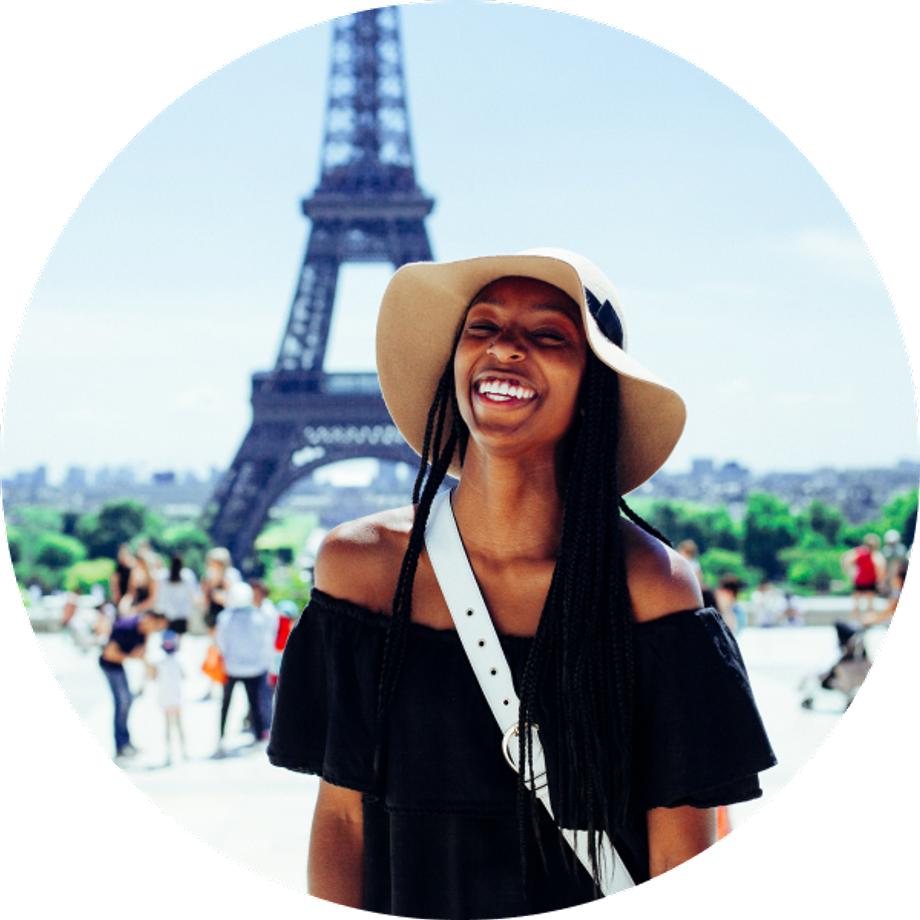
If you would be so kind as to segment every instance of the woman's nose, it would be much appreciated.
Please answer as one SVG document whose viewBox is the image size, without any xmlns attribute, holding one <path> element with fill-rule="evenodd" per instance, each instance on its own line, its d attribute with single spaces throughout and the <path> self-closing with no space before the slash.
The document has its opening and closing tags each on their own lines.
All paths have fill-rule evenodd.
<svg viewBox="0 0 920 920">
<path fill-rule="evenodd" d="M 511 361 L 523 359 L 526 355 L 526 348 L 518 335 L 505 331 L 498 333 L 489 345 L 488 352 L 500 361 Z"/>
</svg>

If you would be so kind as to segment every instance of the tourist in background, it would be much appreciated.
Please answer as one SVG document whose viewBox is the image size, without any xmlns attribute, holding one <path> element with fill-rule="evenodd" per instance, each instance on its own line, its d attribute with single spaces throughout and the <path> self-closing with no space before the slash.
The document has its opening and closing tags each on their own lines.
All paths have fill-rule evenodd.
<svg viewBox="0 0 920 920">
<path fill-rule="evenodd" d="M 841 564 L 843 570 L 853 583 L 853 608 L 850 619 L 859 619 L 864 609 L 868 614 L 873 611 L 875 598 L 880 592 L 880 587 L 886 584 L 886 560 L 880 549 L 881 541 L 876 533 L 867 533 L 864 538 L 862 545 L 843 554 Z"/>
<path fill-rule="evenodd" d="M 138 551 L 135 557 L 135 561 L 128 579 L 127 590 L 118 603 L 118 608 L 120 616 L 131 616 L 157 610 L 157 606 L 159 594 L 159 581 L 154 577 L 151 557 L 145 552 Z"/>
<path fill-rule="evenodd" d="M 907 559 L 907 548 L 902 541 L 901 534 L 896 529 L 889 529 L 884 535 L 881 552 L 885 559 L 887 576 L 886 581 L 886 596 L 889 596 L 894 587 L 894 582 L 897 578 L 900 570 L 900 563 Z"/>
<path fill-rule="evenodd" d="M 228 591 L 232 586 L 240 583 L 242 579 L 238 570 L 233 567 L 229 551 L 223 547 L 214 547 L 206 555 L 206 570 L 201 580 L 198 601 L 203 608 L 205 628 L 213 643 L 219 614 L 226 607 Z M 209 699 L 216 688 L 226 686 L 213 678 L 214 671 L 204 670 L 213 679 L 203 700 Z M 212 650 L 206 663 L 220 653 Z M 222 667 L 219 672 L 223 675 Z"/>
<path fill-rule="evenodd" d="M 691 539 L 686 539 L 679 544 L 677 548 L 677 552 L 688 561 L 696 576 L 701 588 L 704 588 L 704 579 L 701 564 L 699 560 L 699 550 L 697 544 Z"/>
<path fill-rule="evenodd" d="M 197 578 L 192 570 L 184 566 L 181 556 L 175 555 L 170 558 L 169 569 L 162 569 L 159 581 L 159 597 L 158 610 L 166 615 L 169 621 L 169 628 L 180 636 L 187 631 L 189 618 L 192 614 L 194 601 L 198 591 Z"/>
<path fill-rule="evenodd" d="M 176 728 L 181 754 L 184 760 L 187 756 L 181 720 L 182 686 L 184 675 L 181 663 L 176 653 L 179 645 L 179 636 L 173 629 L 168 629 L 163 633 L 161 646 L 164 655 L 151 669 L 157 681 L 158 701 L 164 713 L 166 733 L 165 739 L 166 745 L 165 765 L 170 766 L 172 758 L 172 729 Z"/>
<path fill-rule="evenodd" d="M 882 610 L 872 610 L 862 614 L 861 621 L 864 626 L 883 625 L 889 625 L 898 605 L 907 573 L 908 563 L 906 559 L 901 559 L 892 564 L 890 578 L 890 588 L 887 607 Z"/>
<path fill-rule="evenodd" d="M 112 631 L 100 657 L 100 665 L 109 683 L 114 699 L 114 729 L 116 758 L 133 756 L 138 751 L 131 745 L 128 727 L 128 714 L 134 697 L 129 686 L 123 662 L 128 659 L 144 659 L 148 637 L 155 632 L 165 630 L 167 623 L 165 616 L 150 611 L 132 616 L 118 619 L 113 625 Z"/>
<path fill-rule="evenodd" d="M 744 586 L 738 577 L 734 575 L 728 575 L 719 580 L 715 593 L 717 609 L 733 633 L 737 635 L 745 626 L 747 620 L 745 610 L 739 602 L 739 595 Z"/>
<path fill-rule="evenodd" d="M 229 551 L 223 547 L 214 547 L 206 554 L 206 570 L 200 585 L 205 611 L 205 623 L 212 636 L 219 614 L 227 605 L 227 592 L 232 585 L 239 583 L 242 579 L 238 570 L 233 567 Z"/>
<path fill-rule="evenodd" d="M 253 591 L 253 606 L 264 613 L 268 620 L 268 629 L 273 642 L 278 633 L 280 616 L 278 608 L 270 598 L 268 587 L 262 579 L 257 578 L 247 581 Z M 272 712 L 273 687 L 270 680 L 274 654 L 270 651 L 264 686 L 260 690 L 260 700 L 263 732 L 268 732 L 271 726 Z"/>
<path fill-rule="evenodd" d="M 128 543 L 122 543 L 117 550 L 115 569 L 109 580 L 109 592 L 112 603 L 117 607 L 123 596 L 127 593 L 130 576 L 135 563 L 135 558 Z"/>
<path fill-rule="evenodd" d="M 772 627 L 777 625 L 786 606 L 783 594 L 769 580 L 764 579 L 752 593 L 748 605 L 748 621 L 749 625 L 760 627 Z"/>
<path fill-rule="evenodd" d="M 269 661 L 274 639 L 273 622 L 264 612 L 253 605 L 253 591 L 251 586 L 243 581 L 231 586 L 227 592 L 227 607 L 218 614 L 215 636 L 215 643 L 223 658 L 226 675 L 220 719 L 220 744 L 216 757 L 225 756 L 226 751 L 223 745 L 228 712 L 234 687 L 239 682 L 243 683 L 248 698 L 251 729 L 257 743 L 263 739 L 265 727 L 262 719 L 261 694 L 266 682 Z"/>
</svg>

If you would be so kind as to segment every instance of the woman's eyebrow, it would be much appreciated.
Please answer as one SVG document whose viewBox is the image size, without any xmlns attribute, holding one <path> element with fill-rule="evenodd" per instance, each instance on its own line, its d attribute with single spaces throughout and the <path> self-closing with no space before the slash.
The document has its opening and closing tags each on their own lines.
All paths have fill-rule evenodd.
<svg viewBox="0 0 920 920">
<path fill-rule="evenodd" d="M 544 302 L 531 305 L 532 311 L 551 312 L 560 314 L 574 321 L 573 311 L 571 307 L 552 302 Z M 471 305 L 470 310 L 477 306 L 483 305 L 501 308 L 508 308 L 507 302 L 500 298 L 485 298 L 476 301 Z M 575 310 L 580 314 L 576 305 Z"/>
</svg>

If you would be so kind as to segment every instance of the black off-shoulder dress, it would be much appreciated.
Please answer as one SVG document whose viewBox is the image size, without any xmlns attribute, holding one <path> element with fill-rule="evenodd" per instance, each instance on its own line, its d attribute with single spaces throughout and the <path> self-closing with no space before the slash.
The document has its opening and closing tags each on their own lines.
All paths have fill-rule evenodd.
<svg viewBox="0 0 920 920">
<path fill-rule="evenodd" d="M 318 775 L 332 784 L 363 792 L 365 851 L 365 910 L 408 917 L 464 920 L 518 916 L 570 907 L 594 898 L 592 882 L 541 807 L 538 831 L 528 839 L 529 885 L 523 890 L 516 805 L 516 777 L 502 756 L 500 733 L 455 632 L 412 624 L 382 754 L 381 789 L 374 780 L 378 672 L 388 617 L 317 591 L 291 634 L 281 664 L 268 757 L 277 766 Z M 757 773 L 777 763 L 755 705 L 737 644 L 714 609 L 679 612 L 635 626 L 636 708 L 635 767 L 629 825 L 614 843 L 637 884 L 649 879 L 645 811 L 661 806 L 709 807 L 749 800 L 761 796 Z M 516 685 L 520 682 L 532 639 L 501 635 L 500 639 Z M 540 734 L 551 765 L 553 731 Z M 538 725 L 552 716 L 538 712 Z"/>
</svg>

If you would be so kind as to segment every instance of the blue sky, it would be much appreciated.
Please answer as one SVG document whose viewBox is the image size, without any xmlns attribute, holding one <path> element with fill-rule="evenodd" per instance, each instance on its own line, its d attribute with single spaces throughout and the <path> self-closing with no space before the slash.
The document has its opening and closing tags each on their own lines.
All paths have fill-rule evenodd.
<svg viewBox="0 0 920 920">
<path fill-rule="evenodd" d="M 440 3 L 403 9 L 401 22 L 412 134 L 419 184 L 437 200 L 427 228 L 438 260 L 552 244 L 583 252 L 610 275 L 625 305 L 632 353 L 685 395 L 690 412 L 686 433 L 667 468 L 682 471 L 694 456 L 738 461 L 757 470 L 886 465 L 919 457 L 914 403 L 904 346 L 883 284 L 853 224 L 831 190 L 796 148 L 760 114 L 725 86 L 671 53 L 617 30 L 568 15 L 515 7 Z M 317 183 L 331 26 L 324 23 L 259 48 L 195 86 L 159 115 L 125 148 L 88 193 L 53 250 L 28 312 L 11 372 L 2 460 L 4 473 L 46 462 L 55 478 L 70 464 L 204 470 L 229 464 L 249 424 L 249 375 L 273 366 L 309 232 L 298 203 Z M 329 357 L 330 369 L 365 369 L 371 365 L 375 306 L 387 270 L 355 267 L 344 272 Z"/>
</svg>

